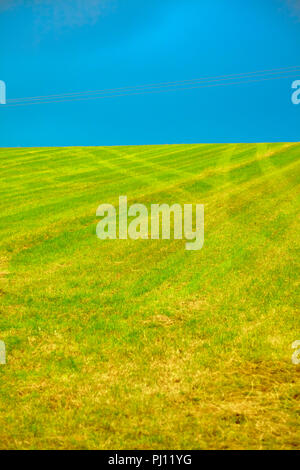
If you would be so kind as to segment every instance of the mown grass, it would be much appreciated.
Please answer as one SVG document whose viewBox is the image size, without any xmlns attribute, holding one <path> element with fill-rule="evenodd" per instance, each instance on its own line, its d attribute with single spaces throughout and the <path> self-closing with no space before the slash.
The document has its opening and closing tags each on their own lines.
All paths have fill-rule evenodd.
<svg viewBox="0 0 300 470">
<path fill-rule="evenodd" d="M 299 310 L 299 216 L 300 144 L 189 145 L 99 148 L 0 149 L 0 300 L 0 339 L 6 342 L 8 364 L 0 366 L 0 447 L 4 449 L 96 449 L 299 449 L 300 368 L 291 363 L 291 343 L 300 338 Z M 129 203 L 205 203 L 205 245 L 201 251 L 189 252 L 184 249 L 185 241 L 99 240 L 95 236 L 97 206 L 104 202 L 118 204 L 118 195 L 127 195 Z"/>
</svg>

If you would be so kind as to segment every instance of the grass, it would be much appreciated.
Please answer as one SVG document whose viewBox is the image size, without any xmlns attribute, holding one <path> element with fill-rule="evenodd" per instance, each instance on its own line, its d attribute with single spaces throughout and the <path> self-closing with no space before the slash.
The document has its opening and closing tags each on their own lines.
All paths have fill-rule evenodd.
<svg viewBox="0 0 300 470">
<path fill-rule="evenodd" d="M 299 338 L 299 216 L 300 144 L 289 144 L 229 145 L 185 145 L 140 147 L 0 149 L 0 339 L 6 342 L 8 364 L 0 366 L 0 448 L 7 449 L 300 449 L 299 405 L 300 397 L 300 366 L 293 365 L 291 344 Z M 186 252 L 184 240 L 168 241 L 98 240 L 95 234 L 97 206 L 102 203 L 118 204 L 118 195 L 127 195 L 130 203 L 205 203 L 205 243 L 202 251 Z"/>
</svg>

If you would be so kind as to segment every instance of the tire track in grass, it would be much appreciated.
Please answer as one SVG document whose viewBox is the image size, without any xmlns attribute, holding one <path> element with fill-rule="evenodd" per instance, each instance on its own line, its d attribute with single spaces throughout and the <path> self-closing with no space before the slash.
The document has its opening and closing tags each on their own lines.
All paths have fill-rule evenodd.
<svg viewBox="0 0 300 470">
<path fill-rule="evenodd" d="M 177 270 L 180 272 L 190 263 L 192 258 L 189 258 L 189 262 L 187 261 L 189 256 L 185 256 L 185 262 L 177 263 L 176 256 L 183 257 L 181 253 L 181 255 L 175 254 L 175 262 L 171 261 L 171 266 L 177 266 Z M 265 210 L 266 213 L 272 213 L 276 214 L 276 208 L 279 212 L 278 206 L 278 202 L 270 198 L 271 200 Z M 248 194 L 249 188 L 249 183 L 244 183 L 247 184 L 247 188 L 243 189 L 243 187 L 234 188 L 232 196 L 237 194 L 242 191 Z M 149 272 L 146 277 L 148 285 L 150 284 L 149 279 L 154 279 L 157 273 L 157 270 L 162 271 L 160 266 L 151 273 L 151 276 Z M 215 220 L 216 210 L 214 213 L 210 213 L 210 217 L 214 217 L 214 224 L 218 227 L 219 222 L 221 222 L 220 218 L 223 219 L 223 214 L 221 214 L 219 220 Z M 212 236 L 212 234 L 217 232 L 218 228 L 214 230 L 210 231 L 209 226 L 206 225 L 206 230 L 207 238 Z M 168 279 L 168 266 L 166 266 L 165 270 L 166 272 L 160 274 L 162 278 Z M 260 178 L 251 183 L 253 187 L 252 191 L 256 191 L 256 186 L 258 183 Z M 232 263 L 234 259 L 240 259 L 241 254 L 242 253 L 238 252 L 232 257 Z M 197 269 L 203 275 L 210 269 L 208 268 Z M 230 270 L 230 266 L 226 264 L 226 271 Z M 280 171 L 278 175 L 278 169 L 276 172 L 278 177 L 282 176 Z M 198 259 L 201 255 L 201 251 L 199 255 L 192 257 Z M 270 174 L 266 177 L 269 178 L 273 176 Z M 285 196 L 283 193 L 282 199 L 285 200 Z M 219 206 L 217 209 L 217 214 L 219 211 Z M 145 289 L 146 292 L 150 289 Z M 176 273 L 178 276 L 178 272 Z M 285 190 L 288 191 L 288 189 Z"/>
</svg>

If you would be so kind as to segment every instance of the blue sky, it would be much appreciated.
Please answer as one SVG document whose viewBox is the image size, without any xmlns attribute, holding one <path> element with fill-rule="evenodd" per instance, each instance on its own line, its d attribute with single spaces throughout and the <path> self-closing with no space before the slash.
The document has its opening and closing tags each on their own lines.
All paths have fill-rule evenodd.
<svg viewBox="0 0 300 470">
<path fill-rule="evenodd" d="M 132 86 L 266 70 L 300 65 L 300 1 L 295 0 L 74 0 L 1 0 L 0 5 L 0 79 L 7 83 L 7 99 Z M 223 142 L 299 141 L 300 105 L 296 106 L 291 103 L 291 82 L 300 78 L 300 69 L 284 79 L 222 87 L 182 90 L 157 94 L 145 94 L 96 100 L 67 102 L 14 107 L 0 106 L 0 147 L 25 146 L 120 145 Z"/>
</svg>

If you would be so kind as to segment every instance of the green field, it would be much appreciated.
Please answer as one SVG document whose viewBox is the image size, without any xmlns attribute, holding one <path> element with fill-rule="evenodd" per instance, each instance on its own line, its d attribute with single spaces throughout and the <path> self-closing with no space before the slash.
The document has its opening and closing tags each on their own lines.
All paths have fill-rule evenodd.
<svg viewBox="0 0 300 470">
<path fill-rule="evenodd" d="M 299 304 L 299 234 L 300 144 L 229 145 L 175 145 L 171 146 L 1 149 L 0 154 L 0 339 L 6 343 L 7 365 L 0 365 L 0 448 L 8 449 L 300 449 L 300 366 L 293 365 L 291 344 L 300 337 Z M 129 204 L 139 202 L 149 206 L 153 203 L 203 203 L 205 207 L 205 244 L 201 251 L 185 251 L 185 240 L 99 240 L 96 236 L 96 208 L 102 203 L 118 204 L 119 195 L 127 195 Z"/>
</svg>

